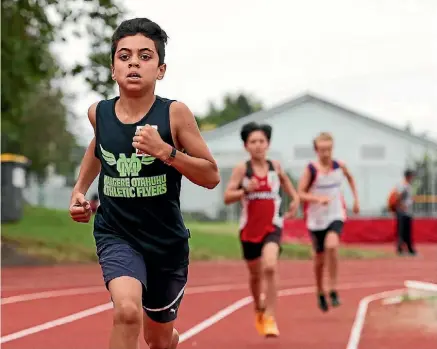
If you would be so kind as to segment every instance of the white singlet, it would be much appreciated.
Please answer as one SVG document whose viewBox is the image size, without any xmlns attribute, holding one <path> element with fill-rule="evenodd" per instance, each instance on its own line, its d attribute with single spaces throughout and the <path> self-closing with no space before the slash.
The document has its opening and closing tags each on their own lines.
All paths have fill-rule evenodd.
<svg viewBox="0 0 437 349">
<path fill-rule="evenodd" d="M 316 164 L 312 163 L 308 165 L 311 174 L 311 178 L 308 192 L 314 195 L 321 196 L 326 196 L 331 198 L 330 202 L 326 205 L 310 202 L 306 202 L 304 206 L 304 212 L 307 228 L 311 231 L 319 231 L 327 229 L 332 222 L 338 220 L 344 222 L 347 217 L 344 198 L 342 194 L 341 187 L 344 177 L 343 171 L 340 165 L 337 161 L 332 161 L 332 167 L 328 173 L 323 173 Z"/>
</svg>

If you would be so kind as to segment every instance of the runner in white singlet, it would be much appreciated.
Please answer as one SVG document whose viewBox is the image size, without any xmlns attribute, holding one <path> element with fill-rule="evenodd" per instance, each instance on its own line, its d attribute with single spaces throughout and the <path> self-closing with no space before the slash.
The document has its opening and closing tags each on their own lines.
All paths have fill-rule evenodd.
<svg viewBox="0 0 437 349">
<path fill-rule="evenodd" d="M 358 196 L 354 180 L 344 163 L 332 159 L 333 137 L 327 133 L 321 133 L 314 141 L 314 147 L 319 161 L 310 163 L 306 168 L 300 180 L 298 191 L 301 199 L 304 203 L 304 213 L 307 227 L 310 232 L 315 253 L 314 259 L 315 267 L 315 276 L 318 294 L 318 303 L 321 311 L 328 311 L 328 306 L 323 285 L 323 275 L 325 260 L 325 250 L 326 248 L 330 286 L 330 291 L 329 295 L 333 306 L 341 305 L 336 287 L 337 281 L 337 250 L 341 234 L 346 217 L 346 208 L 341 189 L 344 178 L 348 181 L 354 197 L 353 211 L 356 215 L 359 211 Z"/>
<path fill-rule="evenodd" d="M 347 217 L 345 203 L 342 193 L 341 188 L 344 177 L 343 169 L 339 161 L 332 160 L 331 166 L 326 173 L 318 163 L 311 163 L 307 166 L 311 174 L 311 181 L 309 186 L 308 192 L 319 197 L 326 197 L 330 199 L 328 203 L 310 202 L 305 202 L 304 206 L 305 210 L 304 213 L 305 215 L 307 228 L 311 231 L 319 231 L 326 230 L 332 222 L 337 221 L 344 222 Z"/>
</svg>

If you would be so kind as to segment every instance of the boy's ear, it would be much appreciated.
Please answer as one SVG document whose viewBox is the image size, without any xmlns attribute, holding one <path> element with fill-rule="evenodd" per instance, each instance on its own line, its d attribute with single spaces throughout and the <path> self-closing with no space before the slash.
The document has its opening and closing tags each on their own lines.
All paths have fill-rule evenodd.
<svg viewBox="0 0 437 349">
<path fill-rule="evenodd" d="M 162 80 L 164 78 L 166 71 L 167 66 L 166 65 L 164 62 L 162 65 L 158 67 L 158 71 L 157 78 L 158 80 Z"/>
</svg>

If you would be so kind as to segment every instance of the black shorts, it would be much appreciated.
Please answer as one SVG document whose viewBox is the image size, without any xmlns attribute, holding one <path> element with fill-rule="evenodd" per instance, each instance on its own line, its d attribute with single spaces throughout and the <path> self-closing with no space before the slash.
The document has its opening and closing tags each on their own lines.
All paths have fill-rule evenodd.
<svg viewBox="0 0 437 349">
<path fill-rule="evenodd" d="M 344 223 L 345 222 L 339 221 L 341 220 L 336 220 L 331 223 L 330 224 L 326 229 L 318 231 L 310 231 L 314 250 L 318 253 L 320 253 L 324 252 L 324 244 L 327 233 L 331 231 L 335 232 L 340 235 L 341 235 Z"/>
<path fill-rule="evenodd" d="M 242 252 L 245 260 L 249 261 L 254 260 L 261 257 L 263 248 L 266 243 L 273 242 L 278 244 L 280 248 L 281 253 L 281 244 L 282 230 L 280 227 L 276 227 L 276 229 L 272 232 L 267 234 L 261 242 L 257 243 L 250 242 L 246 241 L 241 241 Z"/>
<path fill-rule="evenodd" d="M 97 253 L 102 271 L 105 284 L 107 288 L 110 281 L 115 278 L 123 276 L 130 276 L 140 281 L 143 286 L 142 304 L 145 312 L 152 320 L 161 323 L 171 322 L 177 318 L 178 309 L 183 297 L 188 275 L 188 266 L 180 268 L 163 268 L 147 265 L 142 255 L 128 244 L 116 239 L 113 243 L 102 244 L 97 248 Z"/>
</svg>

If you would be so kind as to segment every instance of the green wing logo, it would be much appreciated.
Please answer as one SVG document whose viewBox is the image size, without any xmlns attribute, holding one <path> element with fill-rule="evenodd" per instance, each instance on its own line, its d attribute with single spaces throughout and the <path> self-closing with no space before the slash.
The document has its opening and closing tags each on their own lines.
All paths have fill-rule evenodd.
<svg viewBox="0 0 437 349">
<path fill-rule="evenodd" d="M 112 166 L 116 164 L 117 162 L 115 158 L 114 154 L 110 153 L 112 152 L 106 151 L 100 144 L 100 150 L 101 148 L 102 155 L 104 159 L 108 164 L 108 165 Z"/>
<path fill-rule="evenodd" d="M 143 156 L 141 162 L 141 163 L 145 165 L 149 165 L 153 163 L 155 159 L 154 157 L 150 156 Z"/>
</svg>

